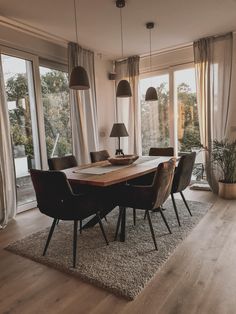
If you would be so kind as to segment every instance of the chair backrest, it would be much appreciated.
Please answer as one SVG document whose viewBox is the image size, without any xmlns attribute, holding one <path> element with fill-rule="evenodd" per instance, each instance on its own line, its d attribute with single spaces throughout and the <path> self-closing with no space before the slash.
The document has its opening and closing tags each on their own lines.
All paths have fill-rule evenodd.
<svg viewBox="0 0 236 314">
<path fill-rule="evenodd" d="M 155 147 L 151 147 L 149 151 L 149 156 L 174 156 L 174 148 L 172 147 L 159 148 Z"/>
<path fill-rule="evenodd" d="M 45 214 L 55 218 L 57 218 L 60 211 L 64 208 L 63 204 L 65 203 L 73 197 L 73 194 L 70 186 L 65 174 L 60 171 L 46 171 L 31 169 L 30 172 L 32 180 L 36 195 L 39 210 Z"/>
<path fill-rule="evenodd" d="M 61 157 L 56 157 L 48 159 L 48 163 L 50 171 L 51 170 L 62 170 L 78 166 L 75 156 L 71 155 L 67 156 Z"/>
<path fill-rule="evenodd" d="M 103 161 L 107 160 L 110 156 L 107 150 L 100 150 L 102 151 L 90 152 L 91 163 L 92 161 L 92 163 L 96 162 Z"/>
<path fill-rule="evenodd" d="M 172 193 L 175 193 L 183 191 L 190 183 L 191 181 L 191 177 L 195 161 L 196 156 L 196 152 L 191 152 L 193 153 L 186 154 L 182 156 L 181 157 L 179 161 L 178 165 L 175 171 L 172 188 Z"/>
<path fill-rule="evenodd" d="M 176 161 L 175 158 L 173 158 L 169 160 L 169 161 L 161 163 L 158 165 L 157 170 L 154 177 L 152 185 L 153 191 L 153 197 L 152 208 L 159 208 L 167 199 L 170 194 L 173 180 Z"/>
</svg>

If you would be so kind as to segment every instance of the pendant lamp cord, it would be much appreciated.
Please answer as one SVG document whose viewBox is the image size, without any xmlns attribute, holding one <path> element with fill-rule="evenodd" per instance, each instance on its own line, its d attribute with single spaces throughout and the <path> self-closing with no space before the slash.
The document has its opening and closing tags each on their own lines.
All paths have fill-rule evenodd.
<svg viewBox="0 0 236 314">
<path fill-rule="evenodd" d="M 76 41 L 78 45 L 78 32 L 77 21 L 77 17 L 76 10 L 77 12 L 76 7 L 76 0 L 74 0 L 74 17 L 75 27 Z"/>
<path fill-rule="evenodd" d="M 120 8 L 120 24 L 121 38 L 121 47 L 122 59 L 123 57 L 123 49 L 124 51 L 123 46 L 123 25 L 122 12 L 122 8 Z"/>
<path fill-rule="evenodd" d="M 149 57 L 150 55 L 149 61 L 150 71 L 151 73 L 152 65 L 151 55 L 152 47 L 152 42 L 151 33 L 151 29 L 149 29 L 149 42 L 150 54 Z"/>
</svg>

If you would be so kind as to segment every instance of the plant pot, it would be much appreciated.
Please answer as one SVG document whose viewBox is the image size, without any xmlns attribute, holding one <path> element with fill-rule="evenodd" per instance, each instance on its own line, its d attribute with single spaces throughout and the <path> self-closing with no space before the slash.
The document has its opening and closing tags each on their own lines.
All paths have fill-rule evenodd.
<svg viewBox="0 0 236 314">
<path fill-rule="evenodd" d="M 228 199 L 232 199 L 230 200 L 236 199 L 236 183 L 224 183 L 219 181 L 219 195 L 221 198 Z"/>
</svg>

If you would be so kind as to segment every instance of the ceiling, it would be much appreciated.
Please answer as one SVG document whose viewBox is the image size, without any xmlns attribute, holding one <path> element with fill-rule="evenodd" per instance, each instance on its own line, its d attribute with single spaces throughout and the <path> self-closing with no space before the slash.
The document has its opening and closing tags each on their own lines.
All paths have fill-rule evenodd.
<svg viewBox="0 0 236 314">
<path fill-rule="evenodd" d="M 122 10 L 123 14 L 124 42 L 124 53 L 126 56 L 138 54 L 141 55 L 147 53 L 149 49 L 148 38 L 148 32 L 145 27 L 145 22 L 152 21 L 157 23 L 157 27 L 152 31 L 152 41 L 153 51 L 157 51 L 189 43 L 199 38 L 236 30 L 236 0 L 127 0 L 126 7 Z M 77 0 L 79 38 L 79 42 L 83 46 L 104 54 L 113 58 L 117 58 L 121 56 L 119 11 L 116 7 L 114 0 Z M 0 11 L 3 16 L 25 24 L 69 41 L 75 41 L 75 32 L 73 11 L 73 0 L 33 0 L 0 0 Z"/>
</svg>

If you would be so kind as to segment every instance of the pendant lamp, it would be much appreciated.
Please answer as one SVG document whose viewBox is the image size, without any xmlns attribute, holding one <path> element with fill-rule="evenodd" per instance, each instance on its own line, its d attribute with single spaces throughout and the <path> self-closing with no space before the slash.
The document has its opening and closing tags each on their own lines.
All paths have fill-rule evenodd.
<svg viewBox="0 0 236 314">
<path fill-rule="evenodd" d="M 118 84 L 116 92 L 116 97 L 118 98 L 122 98 L 131 97 L 132 95 L 131 88 L 129 82 L 126 80 L 121 80 Z M 125 0 L 116 0 L 116 7 L 120 9 L 120 19 L 121 37 L 121 44 L 122 60 L 123 58 L 123 32 L 122 13 L 122 8 L 125 7 Z"/>
<path fill-rule="evenodd" d="M 72 71 L 70 75 L 69 86 L 70 89 L 79 90 L 86 90 L 90 88 L 90 86 L 88 76 L 86 70 L 81 66 L 75 66 Z M 78 45 L 78 38 L 77 19 L 76 0 L 74 0 L 74 13 L 75 25 L 76 41 Z"/>
<path fill-rule="evenodd" d="M 153 87 L 149 87 L 146 92 L 145 99 L 145 101 L 157 101 L 158 99 L 157 92 L 155 88 Z M 154 27 L 154 23 L 152 22 L 148 22 L 147 24 L 146 22 L 146 27 L 149 31 L 149 44 L 150 52 L 149 59 L 150 73 L 151 71 L 152 66 L 151 59 L 151 47 L 152 49 L 151 42 L 151 31 Z"/>
</svg>

